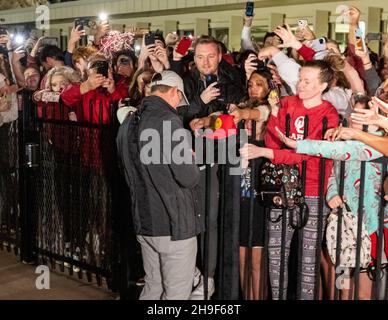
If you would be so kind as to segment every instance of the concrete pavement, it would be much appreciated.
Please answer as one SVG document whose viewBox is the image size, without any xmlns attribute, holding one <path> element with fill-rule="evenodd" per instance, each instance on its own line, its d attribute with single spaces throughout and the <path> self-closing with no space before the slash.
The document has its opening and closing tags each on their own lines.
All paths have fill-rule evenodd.
<svg viewBox="0 0 388 320">
<path fill-rule="evenodd" d="M 19 258 L 13 252 L 9 253 L 4 250 L 0 250 L 0 300 L 112 300 L 116 298 L 117 294 L 111 292 L 105 286 L 99 287 L 95 284 L 80 280 L 75 276 L 70 276 L 66 273 L 62 273 L 58 271 L 50 271 L 50 289 L 37 290 L 35 283 L 40 274 L 35 273 L 36 266 L 21 263 Z"/>
</svg>

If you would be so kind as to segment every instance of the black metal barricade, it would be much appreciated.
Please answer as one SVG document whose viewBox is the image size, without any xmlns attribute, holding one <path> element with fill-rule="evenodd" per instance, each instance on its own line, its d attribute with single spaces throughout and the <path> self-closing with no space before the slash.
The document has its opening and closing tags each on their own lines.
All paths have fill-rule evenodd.
<svg viewBox="0 0 388 320">
<path fill-rule="evenodd" d="M 23 96 L 23 107 L 18 120 L 0 127 L 0 139 L 4 151 L 0 155 L 0 238 L 1 248 L 14 249 L 26 262 L 49 263 L 51 267 L 101 285 L 105 282 L 110 289 L 121 292 L 122 298 L 134 298 L 136 293 L 132 285 L 137 276 L 135 269 L 141 269 L 141 259 L 131 223 L 128 192 L 116 160 L 116 145 L 115 141 L 118 125 L 115 119 L 115 105 L 104 111 L 102 105 L 94 106 L 79 112 L 81 118 L 71 122 L 68 117 L 68 108 L 61 103 L 35 105 L 27 92 Z M 215 197 L 212 188 L 211 164 L 206 165 L 205 223 L 209 227 L 211 202 L 218 198 L 218 241 L 216 274 L 209 274 L 208 260 L 212 258 L 209 249 L 210 233 L 203 233 L 201 249 L 201 268 L 204 278 L 204 296 L 209 298 L 208 279 L 213 276 L 216 281 L 216 292 L 212 299 L 236 299 L 249 296 L 253 286 L 252 269 L 252 237 L 257 230 L 253 227 L 254 199 L 250 199 L 249 207 L 248 248 L 246 252 L 245 278 L 239 280 L 239 222 L 240 176 L 231 176 L 229 169 L 234 166 L 227 162 L 218 166 L 219 197 Z M 360 196 L 359 201 L 357 235 L 356 263 L 350 274 L 352 278 L 349 289 L 351 299 L 359 299 L 362 288 L 361 278 L 367 274 L 372 280 L 372 299 L 388 299 L 384 232 L 385 214 L 383 186 L 387 172 L 388 158 L 374 160 L 376 172 L 381 178 L 381 200 L 376 212 L 378 219 L 376 254 L 372 264 L 365 268 L 360 267 L 362 230 L 360 221 L 364 220 L 364 207 L 368 205 L 364 200 L 365 184 L 369 178 L 366 174 L 366 161 L 361 166 L 359 184 Z M 324 187 L 326 160 L 321 158 L 317 174 L 319 185 L 316 249 L 313 259 L 315 278 L 311 289 L 314 299 L 342 299 L 344 271 L 340 266 L 343 222 L 343 208 L 338 209 L 336 264 L 328 262 L 324 255 L 326 251 L 325 238 L 327 207 Z M 286 233 L 290 220 L 284 212 L 280 223 L 281 243 L 279 247 L 279 299 L 301 299 L 301 289 L 303 247 L 302 236 L 305 228 L 293 230 L 299 239 L 293 251 L 297 258 L 293 270 L 287 262 L 293 263 L 291 255 L 287 260 Z M 260 292 L 263 299 L 271 299 L 269 249 L 270 245 L 270 210 L 266 209 L 264 223 L 264 246 L 262 259 Z M 339 196 L 344 196 L 346 160 L 340 163 Z M 255 193 L 254 186 L 261 176 L 254 176 L 251 185 L 251 194 Z M 90 121 L 96 114 L 97 108 L 98 120 Z M 254 173 L 256 164 L 251 163 L 251 169 Z M 328 124 L 322 123 L 324 133 Z M 307 164 L 303 172 L 310 170 Z"/>
<path fill-rule="evenodd" d="M 384 231 L 384 223 L 387 223 L 386 202 L 384 198 L 383 186 L 387 173 L 388 159 L 384 157 L 370 162 L 354 159 L 360 163 L 359 179 L 355 177 L 359 194 L 358 211 L 353 213 L 357 218 L 356 235 L 355 266 L 349 268 L 342 265 L 342 258 L 341 247 L 344 243 L 342 228 L 347 227 L 347 234 L 353 231 L 343 224 L 343 207 L 337 209 L 338 224 L 336 228 L 336 236 L 335 264 L 331 261 L 327 250 L 326 237 L 327 219 L 329 211 L 326 197 L 325 182 L 328 178 L 326 170 L 327 161 L 332 161 L 321 157 L 319 164 L 319 172 L 316 173 L 319 181 L 318 212 L 316 220 L 308 222 L 314 227 L 315 238 L 314 243 L 301 241 L 306 228 L 294 229 L 294 235 L 296 239 L 291 246 L 295 246 L 289 253 L 288 260 L 285 253 L 289 249 L 286 236 L 287 229 L 290 222 L 283 211 L 281 226 L 281 242 L 279 250 L 280 261 L 278 261 L 279 272 L 278 277 L 279 299 L 302 299 L 301 288 L 303 274 L 302 263 L 307 261 L 314 266 L 314 280 L 309 289 L 315 300 L 321 299 L 328 300 L 350 299 L 352 300 L 365 299 L 365 281 L 361 281 L 360 277 L 367 275 L 372 281 L 370 299 L 388 299 L 388 285 L 386 269 L 387 261 L 385 254 L 387 237 Z M 365 221 L 365 207 L 371 205 L 364 200 L 366 189 L 365 185 L 370 177 L 366 175 L 366 165 L 374 166 L 377 176 L 381 178 L 379 195 L 381 203 L 375 209 L 378 216 L 377 244 L 375 250 L 377 256 L 373 259 L 367 268 L 361 268 L 361 262 L 362 234 L 361 221 Z M 246 254 L 245 277 L 242 281 L 242 290 L 240 297 L 247 297 L 253 286 L 251 274 L 252 249 L 252 234 L 257 231 L 252 223 L 254 212 L 251 204 L 249 216 L 249 229 L 245 231 L 249 234 L 249 246 Z M 270 220 L 267 209 L 265 224 L 264 262 L 260 269 L 264 285 L 260 289 L 262 294 L 260 299 L 271 299 L 271 286 L 268 267 L 269 263 L 269 240 L 268 235 Z M 338 191 L 339 195 L 343 200 L 345 184 L 345 166 L 348 159 L 340 158 L 336 160 L 340 168 Z M 304 246 L 312 246 L 316 247 L 314 257 L 306 257 L 304 253 Z M 310 169 L 307 163 L 302 168 L 303 185 L 305 186 L 306 172 Z M 322 141 L 327 128 L 327 120 L 322 121 Z M 219 265 L 219 272 L 223 272 L 224 265 Z M 305 133 L 308 129 L 308 121 L 305 121 Z M 346 150 L 339 150 L 339 154 L 346 153 Z M 347 122 L 343 121 L 342 126 L 346 128 Z M 220 187 L 222 193 L 226 186 Z M 225 197 L 221 194 L 221 200 Z M 345 201 L 351 201 L 345 197 Z"/>
<path fill-rule="evenodd" d="M 0 249 L 5 249 L 8 251 L 14 250 L 17 255 L 19 253 L 21 237 L 20 228 L 19 185 L 20 178 L 19 161 L 19 121 L 17 120 L 0 125 L 0 139 L 1 143 L 0 162 Z"/>
<path fill-rule="evenodd" d="M 100 286 L 105 285 L 111 290 L 120 292 L 122 298 L 136 298 L 137 293 L 133 281 L 141 276 L 141 265 L 141 259 L 131 224 L 128 193 L 117 163 L 116 138 L 118 126 L 116 115 L 117 106 L 113 105 L 104 110 L 102 104 L 97 106 L 91 103 L 89 110 L 78 110 L 78 121 L 70 121 L 68 115 L 71 110 L 62 103 L 33 103 L 30 93 L 26 92 L 23 95 L 23 107 L 18 121 L 0 127 L 0 137 L 5 153 L 1 153 L 0 171 L 1 187 L 0 206 L 1 220 L 0 241 L 2 246 L 19 248 L 22 261 L 40 264 L 47 264 L 53 268 L 85 280 L 96 283 Z"/>
</svg>

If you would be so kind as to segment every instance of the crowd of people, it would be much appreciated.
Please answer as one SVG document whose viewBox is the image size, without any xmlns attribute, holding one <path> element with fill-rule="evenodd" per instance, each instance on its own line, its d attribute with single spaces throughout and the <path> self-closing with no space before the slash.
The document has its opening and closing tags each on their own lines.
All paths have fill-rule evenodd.
<svg viewBox="0 0 388 320">
<path fill-rule="evenodd" d="M 326 229 L 317 227 L 319 216 L 325 222 L 330 213 L 347 204 L 356 215 L 358 210 L 361 162 L 366 161 L 366 179 L 363 222 L 371 242 L 371 265 L 376 261 L 378 237 L 388 240 L 387 217 L 383 235 L 378 234 L 381 193 L 388 201 L 388 179 L 381 177 L 382 165 L 370 161 L 388 155 L 388 67 L 388 41 L 384 43 L 381 57 L 358 45 L 355 33 L 361 12 L 353 6 L 345 13 L 349 21 L 349 33 L 346 51 L 342 53 L 336 40 L 320 38 L 306 25 L 294 31 L 286 24 L 266 34 L 262 44 L 254 41 L 250 33 L 253 17 L 244 16 L 240 52 L 229 52 L 224 44 L 207 35 L 181 39 L 174 31 L 164 36 L 159 32 L 148 33 L 132 28 L 127 32 L 112 31 L 107 20 L 99 23 L 92 43 L 80 45 L 86 30 L 73 26 L 65 53 L 56 45 L 45 45 L 44 36 L 36 42 L 31 51 L 14 46 L 9 35 L 0 35 L 0 126 L 10 123 L 18 118 L 18 95 L 22 89 L 32 92 L 38 117 L 59 120 L 110 124 L 110 105 L 115 104 L 125 110 L 117 140 L 119 153 L 130 192 L 131 209 L 136 235 L 141 246 L 145 278 L 141 299 L 209 299 L 217 288 L 214 278 L 217 269 L 219 222 L 219 165 L 199 163 L 143 163 L 141 156 L 145 143 L 139 138 L 144 130 L 154 129 L 163 141 L 171 139 L 163 130 L 163 122 L 170 122 L 171 130 L 186 129 L 187 135 L 198 137 L 204 128 L 219 129 L 220 115 L 231 116 L 236 127 L 246 130 L 250 142 L 241 146 L 242 174 L 238 177 L 240 224 L 240 283 L 243 299 L 280 299 L 287 294 L 288 268 L 281 268 L 281 241 L 286 242 L 284 263 L 287 267 L 294 230 L 291 224 L 291 211 L 272 208 L 267 222 L 264 205 L 259 200 L 257 183 L 260 179 L 262 165 L 269 160 L 274 164 L 296 165 L 301 171 L 303 162 L 306 168 L 304 200 L 309 212 L 302 234 L 301 281 L 301 299 L 312 300 L 315 293 L 317 244 L 324 242 Z M 360 299 L 371 299 L 373 282 L 364 271 L 360 273 Z M 197 242 L 197 237 L 204 232 L 205 211 L 208 216 L 206 228 L 208 243 L 207 265 L 197 262 L 197 255 L 203 257 L 204 240 Z M 321 209 L 319 200 L 320 192 L 320 160 L 326 157 L 323 184 L 326 201 Z M 268 259 L 269 287 L 267 291 L 259 289 L 267 284 L 262 271 L 264 259 Z M 346 161 L 343 197 L 340 191 L 340 161 Z M 52 142 L 56 146 L 54 156 L 63 151 L 67 143 L 60 139 Z M 164 143 L 159 150 L 161 158 L 171 159 L 172 148 L 166 149 Z M 328 270 L 334 268 L 334 263 L 323 251 L 322 260 Z M 98 159 L 86 159 L 88 155 L 82 161 L 98 168 L 102 165 Z M 181 150 L 195 157 L 192 145 L 182 144 Z M 137 54 L 134 44 L 137 39 L 142 39 L 141 51 Z M 182 52 L 180 44 L 183 40 L 191 43 Z M 323 48 L 316 48 L 317 39 L 325 44 Z M 350 298 L 346 290 L 342 290 L 342 299 Z M 282 232 L 284 218 L 287 222 L 287 231 Z M 235 192 L 234 179 L 228 186 Z M 250 220 L 252 198 L 254 215 Z M 206 184 L 212 192 L 206 196 Z M 173 140 L 169 142 L 175 147 L 179 143 Z M 383 253 L 388 258 L 387 245 Z M 211 176 L 209 187 L 206 175 Z M 267 233 L 268 247 L 264 246 Z M 383 191 L 381 179 L 385 179 Z"/>
</svg>

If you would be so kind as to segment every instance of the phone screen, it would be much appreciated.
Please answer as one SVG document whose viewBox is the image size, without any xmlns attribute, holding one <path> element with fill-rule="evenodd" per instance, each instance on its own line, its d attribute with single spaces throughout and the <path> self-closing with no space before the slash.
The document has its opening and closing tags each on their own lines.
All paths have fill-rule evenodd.
<svg viewBox="0 0 388 320">
<path fill-rule="evenodd" d="M 250 1 L 249 0 L 246 4 L 246 10 L 245 15 L 249 17 L 252 17 L 254 12 L 254 2 Z"/>
<path fill-rule="evenodd" d="M 356 40 L 356 48 L 359 50 L 365 50 L 364 38 L 362 37 L 364 36 L 363 33 L 362 29 L 358 28 L 357 28 L 355 32 Z"/>
</svg>

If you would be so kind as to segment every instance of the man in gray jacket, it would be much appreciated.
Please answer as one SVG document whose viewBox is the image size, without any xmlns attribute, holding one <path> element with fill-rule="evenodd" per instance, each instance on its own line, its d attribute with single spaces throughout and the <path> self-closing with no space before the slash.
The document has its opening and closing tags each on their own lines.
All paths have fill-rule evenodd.
<svg viewBox="0 0 388 320">
<path fill-rule="evenodd" d="M 196 236 L 200 233 L 201 229 L 197 187 L 200 177 L 198 168 L 195 164 L 191 148 L 190 133 L 183 128 L 182 122 L 175 108 L 187 103 L 183 88 L 183 80 L 173 71 L 164 71 L 153 76 L 151 84 L 151 96 L 144 99 L 138 111 L 127 118 L 120 128 L 117 140 L 119 154 L 130 190 L 131 208 L 137 239 L 141 245 L 145 274 L 145 285 L 139 299 L 188 299 L 192 289 L 197 250 Z"/>
</svg>

